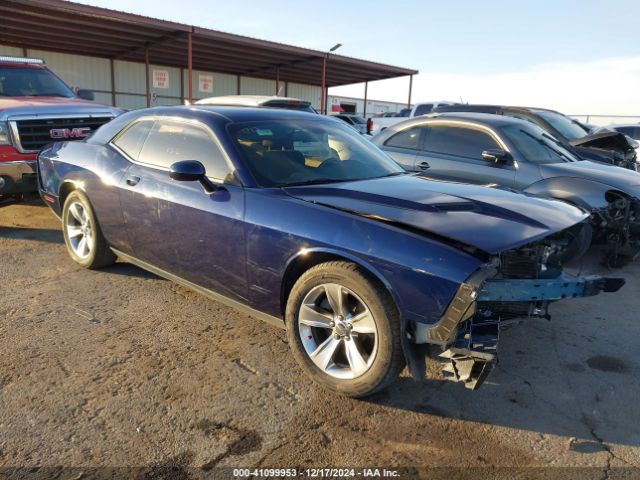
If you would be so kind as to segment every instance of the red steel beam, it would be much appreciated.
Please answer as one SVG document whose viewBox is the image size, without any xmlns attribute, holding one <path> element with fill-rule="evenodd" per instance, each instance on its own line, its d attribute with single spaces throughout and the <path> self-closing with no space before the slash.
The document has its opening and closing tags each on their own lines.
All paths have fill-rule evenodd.
<svg viewBox="0 0 640 480">
<path fill-rule="evenodd" d="M 188 34 L 188 99 L 191 104 L 193 100 L 193 94 L 192 90 L 193 84 L 192 85 L 193 63 L 193 54 L 192 47 L 193 49 L 192 40 L 192 33 L 191 30 Z"/>
<path fill-rule="evenodd" d="M 151 97 L 150 82 L 149 59 L 149 54 L 148 50 L 149 49 L 145 50 L 145 68 L 146 90 L 146 101 L 147 107 L 151 107 Z"/>
</svg>

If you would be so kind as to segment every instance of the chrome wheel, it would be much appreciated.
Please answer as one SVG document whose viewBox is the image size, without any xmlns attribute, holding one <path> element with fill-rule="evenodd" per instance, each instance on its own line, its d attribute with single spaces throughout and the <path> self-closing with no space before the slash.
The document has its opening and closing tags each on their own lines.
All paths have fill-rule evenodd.
<svg viewBox="0 0 640 480">
<path fill-rule="evenodd" d="M 83 204 L 79 202 L 74 202 L 69 207 L 65 225 L 65 229 L 69 244 L 75 255 L 82 259 L 86 259 L 90 255 L 94 245 L 94 233 L 90 218 Z"/>
<path fill-rule="evenodd" d="M 376 357 L 378 345 L 378 333 L 375 320 L 368 307 L 353 291 L 339 284 L 327 283 L 315 287 L 305 296 L 298 313 L 298 327 L 301 340 L 307 354 L 316 366 L 330 376 L 341 379 L 354 379 L 364 374 L 372 365 Z"/>
</svg>

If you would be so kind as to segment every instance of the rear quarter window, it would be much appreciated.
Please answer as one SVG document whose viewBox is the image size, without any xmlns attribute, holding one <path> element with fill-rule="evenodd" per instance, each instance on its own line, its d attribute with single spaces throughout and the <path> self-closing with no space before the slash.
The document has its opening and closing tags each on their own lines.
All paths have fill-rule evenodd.
<svg viewBox="0 0 640 480">
<path fill-rule="evenodd" d="M 154 123 L 154 120 L 144 120 L 135 123 L 124 130 L 116 138 L 112 143 L 124 152 L 128 156 L 134 160 L 138 160 L 140 152 Z"/>
<path fill-rule="evenodd" d="M 416 127 L 413 128 L 410 128 L 397 133 L 391 137 L 385 142 L 385 146 L 399 148 L 414 150 L 420 150 L 420 141 L 422 128 Z"/>
</svg>

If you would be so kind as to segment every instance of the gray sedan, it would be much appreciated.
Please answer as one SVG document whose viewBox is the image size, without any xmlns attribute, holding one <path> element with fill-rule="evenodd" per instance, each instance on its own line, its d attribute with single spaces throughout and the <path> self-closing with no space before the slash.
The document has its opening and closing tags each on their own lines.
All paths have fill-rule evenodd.
<svg viewBox="0 0 640 480">
<path fill-rule="evenodd" d="M 475 113 L 454 113 L 413 119 L 391 126 L 371 140 L 407 170 L 416 171 L 431 178 L 507 188 L 529 194 L 560 199 L 581 207 L 592 213 L 593 241 L 609 243 L 610 249 L 607 260 L 610 265 L 618 265 L 635 257 L 640 248 L 640 174 L 630 170 L 578 159 L 562 147 L 559 141 L 539 127 L 529 122 L 504 116 Z M 580 248 L 587 248 L 588 239 L 581 239 Z"/>
</svg>

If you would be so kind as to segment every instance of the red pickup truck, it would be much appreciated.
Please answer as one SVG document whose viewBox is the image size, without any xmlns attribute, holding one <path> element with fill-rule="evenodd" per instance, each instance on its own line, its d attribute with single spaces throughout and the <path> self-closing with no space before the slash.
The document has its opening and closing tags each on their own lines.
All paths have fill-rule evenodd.
<svg viewBox="0 0 640 480">
<path fill-rule="evenodd" d="M 36 176 L 35 172 L 36 156 L 40 149 L 50 142 L 61 140 L 80 140 L 87 137 L 97 128 L 120 114 L 121 110 L 93 102 L 94 93 L 86 89 L 75 92 L 50 70 L 38 59 L 0 56 L 0 201 L 10 198 L 22 198 L 23 195 L 37 192 Z"/>
</svg>

